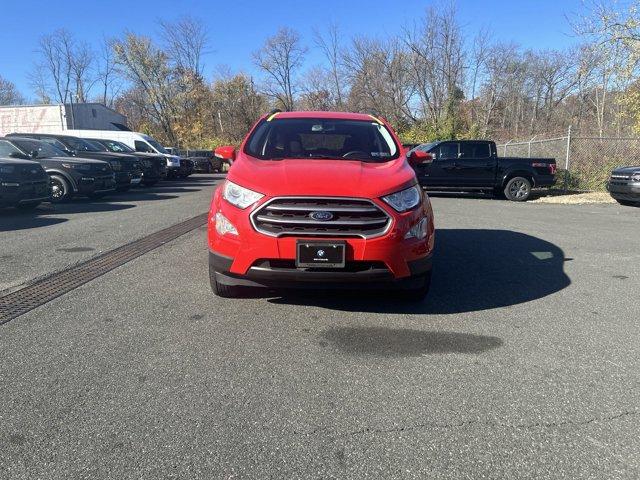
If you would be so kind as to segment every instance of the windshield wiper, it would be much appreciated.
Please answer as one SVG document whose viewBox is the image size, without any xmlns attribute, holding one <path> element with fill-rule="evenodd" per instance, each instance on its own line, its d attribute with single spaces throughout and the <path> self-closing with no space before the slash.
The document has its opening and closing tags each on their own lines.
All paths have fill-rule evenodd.
<svg viewBox="0 0 640 480">
<path fill-rule="evenodd" d="M 341 160 L 346 158 L 343 157 L 339 157 L 327 155 L 315 154 L 310 154 L 305 158 L 318 159 Z"/>
</svg>

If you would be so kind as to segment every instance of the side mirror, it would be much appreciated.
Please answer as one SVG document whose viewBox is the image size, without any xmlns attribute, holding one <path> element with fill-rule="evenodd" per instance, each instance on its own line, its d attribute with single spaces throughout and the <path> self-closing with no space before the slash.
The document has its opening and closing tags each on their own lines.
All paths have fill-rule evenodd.
<svg viewBox="0 0 640 480">
<path fill-rule="evenodd" d="M 29 152 L 29 157 L 33 159 L 33 158 L 37 158 L 39 153 L 37 150 L 33 150 Z"/>
<path fill-rule="evenodd" d="M 430 153 L 419 150 L 414 150 L 406 157 L 409 163 L 413 168 L 420 164 L 428 164 L 432 163 L 434 159 L 432 154 Z"/>
<path fill-rule="evenodd" d="M 236 157 L 236 152 L 234 146 L 222 146 L 216 148 L 214 152 L 215 157 L 219 158 L 223 160 L 229 161 L 230 163 L 234 161 Z"/>
</svg>

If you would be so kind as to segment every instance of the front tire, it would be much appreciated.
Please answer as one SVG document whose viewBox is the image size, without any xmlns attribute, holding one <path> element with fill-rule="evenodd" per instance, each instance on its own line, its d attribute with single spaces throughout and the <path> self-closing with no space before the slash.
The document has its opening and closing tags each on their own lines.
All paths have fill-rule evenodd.
<svg viewBox="0 0 640 480">
<path fill-rule="evenodd" d="M 71 198 L 71 187 L 68 181 L 63 177 L 59 175 L 50 175 L 50 179 L 52 190 L 51 199 L 52 203 L 61 203 L 67 201 Z"/>
<path fill-rule="evenodd" d="M 621 205 L 625 206 L 629 206 L 633 207 L 634 206 L 638 206 L 639 204 L 638 202 L 634 202 L 626 200 L 622 200 L 616 199 L 617 202 Z"/>
<path fill-rule="evenodd" d="M 431 271 L 430 271 L 422 276 L 422 284 L 421 286 L 408 289 L 400 291 L 400 298 L 405 301 L 412 302 L 420 302 L 424 300 L 428 294 L 430 289 L 431 279 Z"/>
<path fill-rule="evenodd" d="M 530 180 L 524 177 L 514 177 L 509 180 L 506 185 L 504 189 L 504 193 L 506 198 L 511 201 L 515 201 L 520 202 L 528 200 L 531 194 L 532 184 Z"/>
<path fill-rule="evenodd" d="M 234 298 L 239 296 L 239 292 L 238 287 L 235 287 L 219 283 L 216 279 L 215 271 L 211 265 L 209 268 L 210 285 L 212 290 L 215 295 L 224 298 Z"/>
</svg>

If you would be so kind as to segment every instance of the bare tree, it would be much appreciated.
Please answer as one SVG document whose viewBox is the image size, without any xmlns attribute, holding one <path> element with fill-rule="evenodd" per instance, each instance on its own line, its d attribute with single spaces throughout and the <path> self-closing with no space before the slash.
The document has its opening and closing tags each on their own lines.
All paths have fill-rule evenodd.
<svg viewBox="0 0 640 480">
<path fill-rule="evenodd" d="M 202 77 L 204 68 L 203 57 L 209 45 L 209 37 L 205 26 L 201 21 L 192 17 L 186 16 L 174 22 L 169 22 L 161 21 L 161 35 L 165 45 L 165 51 L 169 58 L 177 68 L 193 72 L 197 76 Z"/>
<path fill-rule="evenodd" d="M 331 88 L 335 101 L 332 107 L 341 110 L 344 108 L 344 102 L 345 76 L 343 71 L 341 59 L 342 58 L 341 43 L 341 38 L 339 28 L 336 23 L 329 23 L 325 37 L 320 30 L 314 30 L 314 41 L 316 45 L 322 52 L 328 64 L 328 69 L 331 81 Z"/>
<path fill-rule="evenodd" d="M 16 87 L 14 83 L 0 76 L 0 105 L 13 105 L 23 103 L 24 99 Z"/>
<path fill-rule="evenodd" d="M 99 102 L 107 106 L 112 106 L 115 98 L 120 90 L 120 83 L 115 61 L 113 49 L 113 41 L 103 37 L 99 52 L 97 69 L 96 70 L 96 79 L 100 87 Z"/>
<path fill-rule="evenodd" d="M 454 4 L 450 3 L 438 8 L 432 7 L 428 9 L 424 17 L 413 29 L 406 32 L 404 41 L 410 52 L 412 74 L 422 111 L 422 116 L 429 118 L 436 126 L 442 123 L 448 110 L 449 97 L 458 93 L 464 84 L 465 56 L 464 41 L 461 27 L 456 21 L 457 16 Z"/>
<path fill-rule="evenodd" d="M 255 65 L 267 75 L 266 93 L 277 101 L 283 109 L 290 110 L 294 108 L 295 96 L 299 88 L 297 76 L 304 60 L 307 50 L 302 44 L 299 33 L 289 28 L 283 27 L 273 36 L 268 38 L 262 48 L 254 53 L 253 57 Z"/>
<path fill-rule="evenodd" d="M 60 29 L 50 34 L 42 36 L 39 41 L 37 52 L 40 58 L 34 67 L 34 71 L 31 76 L 32 83 L 41 98 L 52 96 L 57 101 L 64 103 L 71 101 L 86 101 L 91 85 L 91 71 L 93 59 L 93 54 L 87 43 L 77 44 L 70 32 L 64 29 Z"/>
</svg>

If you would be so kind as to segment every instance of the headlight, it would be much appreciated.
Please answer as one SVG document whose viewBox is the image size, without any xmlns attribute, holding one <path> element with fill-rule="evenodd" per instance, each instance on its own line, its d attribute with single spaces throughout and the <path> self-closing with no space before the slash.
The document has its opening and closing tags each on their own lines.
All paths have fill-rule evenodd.
<svg viewBox="0 0 640 480">
<path fill-rule="evenodd" d="M 69 168 L 82 171 L 87 171 L 91 170 L 91 166 L 88 164 L 73 164 L 63 163 L 62 166 L 66 168 Z"/>
<path fill-rule="evenodd" d="M 422 191 L 418 185 L 415 185 L 407 189 L 382 197 L 383 200 L 398 212 L 403 212 L 414 208 L 421 203 Z"/>
<path fill-rule="evenodd" d="M 215 221 L 216 232 L 221 236 L 227 233 L 235 235 L 239 235 L 234 225 L 221 213 L 217 212 L 214 218 L 211 219 Z"/>
<path fill-rule="evenodd" d="M 224 185 L 223 190 L 223 198 L 233 205 L 241 209 L 244 209 L 253 204 L 265 196 L 261 194 L 248 189 L 227 180 Z"/>
<path fill-rule="evenodd" d="M 13 166 L 0 166 L 0 173 L 5 173 L 9 174 L 10 173 L 14 173 L 15 169 L 15 167 Z"/>
<path fill-rule="evenodd" d="M 631 176 L 631 180 L 635 182 L 640 182 L 640 173 L 636 173 Z"/>
</svg>

